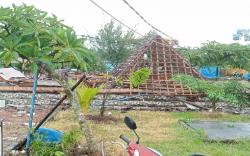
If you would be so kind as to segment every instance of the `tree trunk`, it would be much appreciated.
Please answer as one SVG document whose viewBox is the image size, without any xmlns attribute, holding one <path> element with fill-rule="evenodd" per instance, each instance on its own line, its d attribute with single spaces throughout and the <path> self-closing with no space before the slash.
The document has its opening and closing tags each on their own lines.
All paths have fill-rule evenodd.
<svg viewBox="0 0 250 156">
<path fill-rule="evenodd" d="M 79 103 L 76 98 L 75 94 L 71 91 L 70 86 L 66 77 L 55 72 L 48 66 L 40 62 L 36 63 L 41 67 L 41 69 L 48 73 L 52 78 L 58 81 L 59 84 L 63 86 L 65 94 L 66 94 L 69 100 L 70 105 L 73 106 L 74 111 L 75 115 L 78 119 L 78 122 L 82 130 L 84 130 L 84 135 L 87 143 L 89 156 L 90 155 L 94 155 L 97 151 L 97 147 L 94 142 L 93 140 L 93 136 L 86 120 L 83 114 L 81 111 Z"/>
<path fill-rule="evenodd" d="M 216 66 L 216 82 L 219 78 L 219 66 Z"/>
<path fill-rule="evenodd" d="M 80 107 L 79 102 L 77 99 L 75 90 L 73 93 L 72 105 L 74 110 L 75 116 L 78 120 L 79 124 L 81 128 L 81 130 L 84 130 L 84 133 L 86 140 L 88 148 L 88 152 L 89 152 L 88 154 L 93 156 L 97 155 L 97 147 L 93 140 L 94 140 L 93 134 L 92 133 L 87 122 L 86 118 L 85 118 L 83 113 L 82 112 Z"/>
<path fill-rule="evenodd" d="M 103 96 L 103 99 L 102 104 L 100 110 L 100 116 L 103 117 L 104 115 L 105 109 L 105 105 L 107 97 L 107 93 L 106 92 Z"/>
<path fill-rule="evenodd" d="M 212 112 L 215 112 L 216 110 L 216 102 L 212 101 Z"/>
<path fill-rule="evenodd" d="M 107 97 L 109 93 L 108 93 L 114 86 L 115 88 L 116 83 L 113 79 L 109 84 L 109 82 L 107 79 L 107 86 L 108 84 L 107 91 L 105 94 L 104 92 L 102 104 L 100 110 L 100 116 L 103 117 L 105 112 L 105 105 Z"/>
</svg>

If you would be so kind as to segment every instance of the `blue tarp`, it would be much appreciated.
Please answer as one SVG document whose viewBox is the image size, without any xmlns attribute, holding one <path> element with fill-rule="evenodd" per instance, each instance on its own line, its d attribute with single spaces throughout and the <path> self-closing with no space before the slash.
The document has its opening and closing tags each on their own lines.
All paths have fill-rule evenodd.
<svg viewBox="0 0 250 156">
<path fill-rule="evenodd" d="M 245 73 L 243 76 L 244 79 L 246 80 L 250 80 L 250 73 Z"/>
<path fill-rule="evenodd" d="M 111 63 L 106 63 L 106 67 L 109 68 L 106 70 L 111 71 L 115 68 L 114 67 Z"/>
<path fill-rule="evenodd" d="M 63 132 L 53 129 L 47 128 L 39 128 L 37 131 L 36 129 L 35 138 L 38 139 L 43 142 L 56 143 L 60 143 L 62 139 L 63 135 Z"/>
<path fill-rule="evenodd" d="M 203 67 L 199 69 L 200 74 L 205 78 L 212 79 L 216 78 L 216 67 L 215 66 L 211 66 L 209 67 Z M 218 71 L 218 78 L 222 77 L 221 76 L 221 70 L 219 66 Z"/>
</svg>

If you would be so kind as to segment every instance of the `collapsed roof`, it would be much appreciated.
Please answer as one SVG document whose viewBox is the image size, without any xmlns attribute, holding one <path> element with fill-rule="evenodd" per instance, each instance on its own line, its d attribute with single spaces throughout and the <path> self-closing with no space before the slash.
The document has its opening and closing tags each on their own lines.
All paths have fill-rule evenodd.
<svg viewBox="0 0 250 156">
<path fill-rule="evenodd" d="M 122 78 L 124 82 L 123 85 L 118 88 L 114 88 L 106 91 L 107 92 L 122 94 L 128 94 L 126 93 L 134 94 L 138 93 L 143 94 L 148 94 L 170 96 L 174 96 L 178 95 L 189 96 L 197 95 L 197 93 L 193 92 L 188 88 L 187 88 L 182 85 L 177 83 L 170 78 L 175 74 L 179 74 L 179 73 L 191 75 L 195 77 L 200 77 L 199 73 L 191 66 L 189 62 L 182 57 L 175 49 L 169 41 L 164 39 L 160 36 L 157 36 L 151 40 L 151 41 L 137 49 L 132 53 L 132 55 L 116 68 L 113 72 L 113 76 L 117 77 Z M 140 85 L 136 88 L 133 88 L 129 82 L 129 77 L 132 73 L 143 67 L 147 67 L 151 69 L 151 74 L 148 80 Z"/>
</svg>

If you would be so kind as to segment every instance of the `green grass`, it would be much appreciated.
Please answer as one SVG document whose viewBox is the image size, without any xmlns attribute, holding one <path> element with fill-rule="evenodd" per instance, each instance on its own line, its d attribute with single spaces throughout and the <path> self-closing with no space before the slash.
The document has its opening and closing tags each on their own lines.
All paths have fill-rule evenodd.
<svg viewBox="0 0 250 156">
<path fill-rule="evenodd" d="M 249 89 L 250 89 L 250 82 L 245 80 L 240 80 L 239 82 L 245 87 Z M 211 80 L 213 81 L 209 80 L 214 83 L 215 83 L 215 82 L 220 84 L 221 82 L 222 84 L 227 82 L 230 80 L 223 80 L 217 81 Z"/>
<path fill-rule="evenodd" d="M 198 153 L 203 154 L 209 156 L 250 156 L 250 149 L 249 151 L 250 144 L 250 140 L 242 140 L 237 143 L 227 143 L 213 142 L 203 141 L 198 134 L 191 130 L 185 130 L 185 128 L 181 126 L 177 123 L 175 123 L 170 126 L 174 129 L 171 133 L 176 136 L 175 140 L 168 141 L 164 141 L 157 143 L 145 142 L 147 145 L 159 150 L 164 155 L 178 155 L 182 156 L 191 154 L 192 153 Z M 171 116 L 177 119 L 181 119 L 188 120 L 186 119 L 196 120 L 194 119 L 201 120 L 211 120 L 232 121 L 250 121 L 250 116 L 231 115 L 227 114 L 217 115 L 219 114 L 214 114 L 209 117 L 207 113 L 205 115 L 201 113 L 188 112 L 186 113 L 170 113 Z"/>
<path fill-rule="evenodd" d="M 235 115 L 223 113 L 188 112 L 165 112 L 131 111 L 127 113 L 121 113 L 113 110 L 112 116 L 119 120 L 116 122 L 97 122 L 89 121 L 97 142 L 105 141 L 105 147 L 106 155 L 127 156 L 126 151 L 117 145 L 112 144 L 111 141 L 122 142 L 119 138 L 119 134 L 126 134 L 130 139 L 135 139 L 135 137 L 131 131 L 124 125 L 123 118 L 127 115 L 132 117 L 136 121 L 138 128 L 137 132 L 141 137 L 141 144 L 151 147 L 160 151 L 163 155 L 180 156 L 186 156 L 193 153 L 205 154 L 207 156 L 250 156 L 250 140 L 242 140 L 236 143 L 204 142 L 196 132 L 185 128 L 178 123 L 178 120 L 210 120 L 250 122 L 250 116 L 242 115 Z M 66 131 L 77 128 L 77 123 L 72 123 L 73 119 L 72 112 L 66 111 L 58 114 L 54 121 L 48 123 L 48 127 L 59 129 Z M 90 114 L 97 114 L 95 112 Z"/>
<path fill-rule="evenodd" d="M 250 115 L 236 115 L 225 113 L 218 113 L 200 112 L 170 112 L 171 116 L 180 120 L 189 120 L 195 119 L 204 120 L 208 120 L 225 121 L 235 122 L 237 121 L 246 122 L 250 121 Z"/>
<path fill-rule="evenodd" d="M 250 89 L 250 82 L 245 80 L 242 80 L 241 82 L 246 88 Z"/>
</svg>

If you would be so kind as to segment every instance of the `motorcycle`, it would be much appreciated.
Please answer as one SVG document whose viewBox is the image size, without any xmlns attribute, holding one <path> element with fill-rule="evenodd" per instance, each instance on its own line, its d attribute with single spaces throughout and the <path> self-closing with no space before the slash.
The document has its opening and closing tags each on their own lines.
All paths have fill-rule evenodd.
<svg viewBox="0 0 250 156">
<path fill-rule="evenodd" d="M 134 122 L 132 118 L 126 116 L 124 119 L 124 123 L 133 131 L 137 138 L 137 141 L 131 141 L 124 135 L 120 135 L 120 137 L 128 146 L 127 150 L 129 154 L 129 156 L 163 156 L 162 154 L 155 150 L 151 148 L 145 147 L 139 144 L 140 137 L 139 136 L 136 132 L 137 126 L 135 122 Z"/>
<path fill-rule="evenodd" d="M 120 135 L 120 139 L 121 139 L 126 143 L 128 147 L 127 146 L 127 151 L 129 155 L 130 156 L 164 156 L 161 153 L 154 149 L 147 147 L 145 147 L 139 144 L 140 138 L 138 134 L 136 132 L 137 126 L 133 119 L 127 116 L 124 118 L 124 122 L 127 126 L 129 128 L 133 131 L 137 138 L 137 141 L 130 141 L 124 134 Z M 193 154 L 189 156 L 203 156 L 205 155 L 197 154 Z"/>
</svg>

